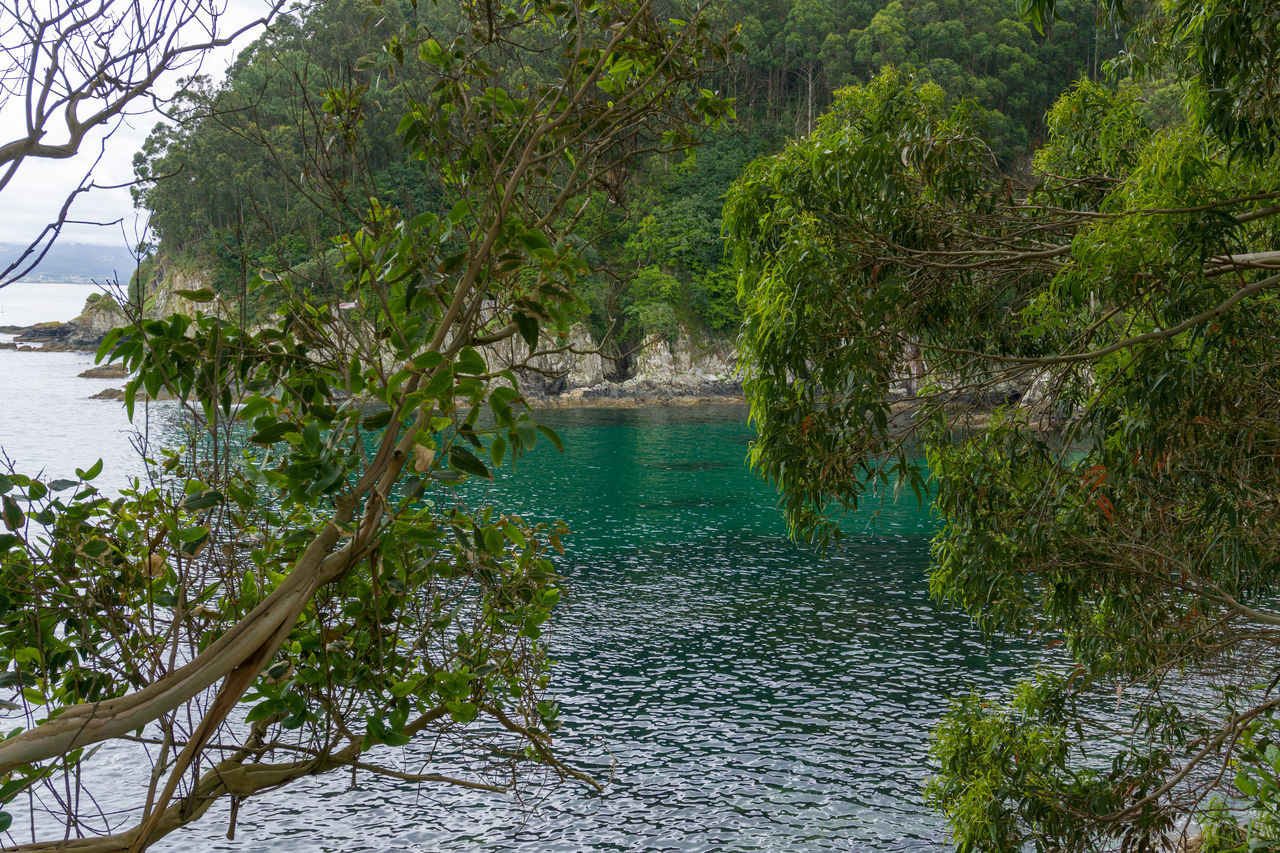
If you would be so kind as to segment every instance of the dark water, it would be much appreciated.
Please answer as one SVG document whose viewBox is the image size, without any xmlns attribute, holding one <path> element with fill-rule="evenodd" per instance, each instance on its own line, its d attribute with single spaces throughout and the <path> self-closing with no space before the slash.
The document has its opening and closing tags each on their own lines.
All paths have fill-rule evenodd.
<svg viewBox="0 0 1280 853">
<path fill-rule="evenodd" d="M 815 850 L 880 851 L 946 849 L 944 829 L 920 800 L 928 734 L 948 695 L 1010 679 L 1018 664 L 1008 657 L 989 656 L 963 618 L 938 611 L 928 600 L 924 572 L 932 521 L 911 499 L 881 508 L 877 528 L 858 518 L 843 552 L 822 560 L 788 543 L 769 489 L 742 467 L 749 432 L 742 408 L 587 410 L 544 414 L 566 441 L 564 456 L 542 442 L 516 473 L 487 488 L 496 503 L 534 519 L 563 518 L 573 530 L 563 567 L 571 588 L 552 634 L 555 692 L 567 717 L 560 743 L 584 768 L 614 780 L 602 795 L 576 784 L 538 790 L 525 799 L 366 780 L 353 791 L 345 774 L 317 779 L 241 808 L 237 842 L 221 839 L 226 822 L 215 814 L 166 849 L 386 851 L 395 850 Z M 409 754 L 405 766 L 420 768 L 423 756 Z"/>
</svg>

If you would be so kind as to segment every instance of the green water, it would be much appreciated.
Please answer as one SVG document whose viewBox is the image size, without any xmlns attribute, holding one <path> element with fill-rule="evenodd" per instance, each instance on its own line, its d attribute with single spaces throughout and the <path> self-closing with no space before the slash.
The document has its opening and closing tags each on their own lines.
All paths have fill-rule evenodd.
<svg viewBox="0 0 1280 853">
<path fill-rule="evenodd" d="M 944 829 L 920 801 L 928 733 L 950 694 L 1009 681 L 1019 668 L 1012 656 L 989 656 L 962 616 L 940 612 L 927 598 L 925 570 L 933 520 L 912 500 L 883 507 L 874 529 L 865 515 L 852 520 L 844 551 L 822 559 L 788 543 L 770 489 L 743 467 L 751 435 L 740 406 L 685 409 L 578 410 L 543 413 L 566 442 L 563 455 L 543 440 L 517 471 L 476 487 L 499 506 L 535 519 L 564 519 L 573 530 L 561 566 L 570 590 L 549 638 L 557 660 L 553 688 L 567 715 L 559 746 L 585 769 L 614 779 L 602 795 L 576 785 L 538 788 L 523 800 L 454 790 L 429 791 L 372 780 L 351 791 L 345 778 L 323 777 L 282 793 L 276 802 L 252 800 L 241 808 L 239 838 L 252 840 L 248 847 L 219 837 L 226 825 L 216 815 L 169 849 L 222 850 L 808 850 L 881 851 L 946 849 Z M 420 767 L 428 755 L 407 755 L 405 767 Z"/>
</svg>

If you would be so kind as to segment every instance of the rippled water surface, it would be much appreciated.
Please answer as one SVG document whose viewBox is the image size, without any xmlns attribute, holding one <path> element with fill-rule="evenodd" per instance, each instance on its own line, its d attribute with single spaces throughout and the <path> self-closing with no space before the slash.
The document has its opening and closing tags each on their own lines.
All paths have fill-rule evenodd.
<svg viewBox="0 0 1280 853">
<path fill-rule="evenodd" d="M 275 850 L 672 850 L 813 850 L 882 851 L 946 849 L 944 831 L 920 801 L 928 733 L 949 694 L 1012 677 L 1015 661 L 989 655 L 961 617 L 939 612 L 928 600 L 924 572 L 932 523 L 914 504 L 884 507 L 874 531 L 858 518 L 844 552 L 822 560 L 788 543 L 770 491 L 742 467 L 750 432 L 741 406 L 688 409 L 588 410 L 544 413 L 566 441 L 563 456 L 542 443 L 516 474 L 487 487 L 494 501 L 533 518 L 561 517 L 574 529 L 563 566 L 571 588 L 552 634 L 555 691 L 567 714 L 560 746 L 573 752 L 581 765 L 607 777 L 613 760 L 613 781 L 602 795 L 573 784 L 541 792 L 523 804 L 488 794 L 432 790 L 368 781 L 352 792 L 344 775 L 312 780 L 273 803 L 249 802 L 240 811 L 240 835 Z M 214 817 L 203 850 L 245 849 L 217 837 L 221 821 Z M 169 849 L 190 849 L 191 836 Z"/>
<path fill-rule="evenodd" d="M 517 471 L 479 489 L 504 508 L 537 519 L 563 518 L 573 530 L 562 565 L 570 590 L 549 638 L 557 660 L 553 688 L 566 713 L 559 745 L 588 770 L 613 781 L 601 795 L 575 783 L 532 790 L 522 800 L 491 794 L 414 786 L 362 777 L 354 790 L 346 773 L 317 778 L 242 805 L 236 841 L 226 841 L 226 805 L 157 849 L 222 851 L 649 850 L 884 851 L 946 849 L 944 829 L 920 801 L 928 733 L 950 694 L 1010 680 L 1018 664 L 1011 656 L 989 656 L 963 618 L 940 611 L 928 601 L 924 572 L 932 521 L 913 502 L 884 506 L 874 529 L 867 516 L 852 520 L 843 552 L 821 559 L 788 543 L 770 490 L 742 467 L 750 433 L 741 406 L 685 409 L 581 410 L 543 413 L 566 441 L 563 455 L 542 442 Z M 0 375 L 10 387 L 0 409 L 0 447 L 20 446 L 30 462 L 55 467 L 114 453 L 107 470 L 129 470 L 121 406 L 84 399 L 93 392 L 58 355 L 0 352 Z M 75 425 L 82 438 L 55 438 L 53 424 Z M 411 771 L 422 767 L 426 754 L 395 756 Z M 121 752 L 119 773 L 138 772 Z"/>
</svg>

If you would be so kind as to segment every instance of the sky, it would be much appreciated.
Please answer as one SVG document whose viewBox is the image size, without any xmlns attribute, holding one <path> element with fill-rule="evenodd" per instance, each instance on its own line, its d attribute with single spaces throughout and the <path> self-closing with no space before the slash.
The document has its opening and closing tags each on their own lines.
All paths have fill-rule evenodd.
<svg viewBox="0 0 1280 853">
<path fill-rule="evenodd" d="M 99 184 L 125 184 L 133 178 L 132 158 L 161 116 L 149 110 L 150 101 L 140 101 L 139 109 L 127 117 L 104 144 L 102 131 L 87 139 L 76 157 L 60 161 L 28 159 L 0 196 L 0 242 L 28 243 L 50 222 L 87 170 L 93 167 L 94 181 Z M 113 227 L 68 225 L 59 238 L 64 241 L 122 246 L 136 246 L 144 232 L 145 221 L 135 209 L 127 187 L 114 190 L 98 190 L 79 196 L 71 210 L 72 219 L 100 222 L 123 221 Z M 227 33 L 261 15 L 267 6 L 266 0 L 226 0 L 219 28 Z M 14 97 L 0 105 L 0 145 L 23 136 L 25 127 L 23 101 Z M 236 50 L 250 43 L 260 30 L 243 35 L 231 46 L 220 49 L 203 58 L 201 72 L 220 80 L 234 58 Z M 0 31 L 9 29 L 12 4 L 6 4 L 0 15 Z M 171 75 L 160 83 L 160 92 L 171 92 L 179 75 Z M 51 5 L 62 8 L 67 0 L 33 0 L 37 8 Z M 154 9 L 167 0 L 141 0 L 145 6 Z M 95 168 L 94 160 L 101 151 L 102 157 Z M 123 6 L 126 0 L 114 0 Z M 0 53 L 0 62 L 8 61 Z"/>
</svg>

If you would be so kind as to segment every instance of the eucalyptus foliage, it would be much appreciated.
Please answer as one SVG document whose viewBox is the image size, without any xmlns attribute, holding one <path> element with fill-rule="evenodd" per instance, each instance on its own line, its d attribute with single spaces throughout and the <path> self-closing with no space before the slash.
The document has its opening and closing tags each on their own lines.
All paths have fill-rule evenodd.
<svg viewBox="0 0 1280 853">
<path fill-rule="evenodd" d="M 1280 318 L 1280 159 L 1208 128 L 1198 113 L 1164 126 L 1147 125 L 1139 89 L 1081 82 L 1054 105 L 1029 184 L 1002 175 L 985 143 L 981 112 L 906 71 L 889 69 L 864 86 L 842 90 L 813 135 L 750 167 L 731 192 L 724 216 L 747 318 L 740 350 L 757 439 L 751 460 L 777 487 L 794 532 L 823 543 L 838 537 L 842 515 L 878 485 L 910 487 L 929 499 L 943 523 L 932 546 L 931 590 L 939 601 L 965 608 L 989 636 L 1019 638 L 1047 647 L 1045 669 L 1006 698 L 973 696 L 956 701 L 934 737 L 927 800 L 947 816 L 958 850 L 1172 850 L 1199 814 L 1211 849 L 1251 849 L 1275 842 L 1280 558 L 1280 364 L 1276 359 Z"/>
<path fill-rule="evenodd" d="M 279 306 L 268 322 L 251 325 L 211 287 L 182 293 L 199 311 L 137 322 L 108 336 L 100 355 L 129 367 L 128 407 L 168 390 L 195 426 L 189 448 L 156 453 L 145 478 L 114 496 L 92 486 L 100 465 L 57 483 L 12 473 L 0 478 L 5 531 L 0 538 L 0 686 L 8 734 L 0 743 L 5 829 L 20 798 L 29 810 L 53 802 L 65 820 L 13 849 L 141 850 L 230 797 L 232 833 L 240 802 L 306 776 L 334 770 L 508 792 L 531 766 L 589 781 L 552 751 L 558 720 L 541 632 L 562 591 L 552 558 L 564 531 L 470 502 L 467 481 L 487 477 L 554 433 L 536 424 L 511 372 L 491 348 L 506 342 L 518 361 L 565 330 L 577 309 L 573 286 L 586 267 L 582 242 L 571 238 L 583 198 L 638 150 L 683 149 L 697 127 L 731 116 L 730 103 L 699 84 L 725 57 L 729 36 L 692 7 L 613 0 L 572 2 L 466 3 L 437 28 L 414 21 L 387 39 L 375 61 L 384 77 L 411 76 L 396 134 L 421 171 L 439 181 L 444 203 L 409 215 L 380 200 L 356 145 L 373 87 L 329 87 L 310 125 L 320 147 L 302 186 L 356 224 L 331 240 L 335 293 L 262 271 L 249 284 Z M 97 749 L 109 741 L 135 743 L 141 765 L 133 779 L 104 778 Z M 457 756 L 460 776 L 408 766 L 387 750 L 416 743 Z M 132 809 L 98 816 L 90 807 L 95 780 L 120 790 L 136 780 Z M 535 60 L 556 72 L 522 80 L 518 70 Z"/>
</svg>

